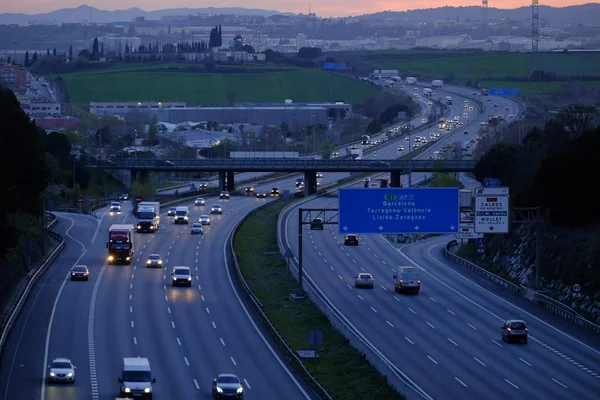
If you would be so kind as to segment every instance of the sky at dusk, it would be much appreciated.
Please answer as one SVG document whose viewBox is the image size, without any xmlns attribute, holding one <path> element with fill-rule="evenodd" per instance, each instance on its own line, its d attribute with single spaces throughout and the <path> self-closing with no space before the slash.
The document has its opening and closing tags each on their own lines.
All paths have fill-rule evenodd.
<svg viewBox="0 0 600 400">
<path fill-rule="evenodd" d="M 10 0 L 0 0 L 0 13 L 16 13 L 37 14 L 52 11 L 63 8 L 72 8 L 85 4 L 104 10 L 119 10 L 136 7 L 148 11 L 170 8 L 187 7 L 191 8 L 218 7 L 234 7 L 257 8 L 275 10 L 283 12 L 307 13 L 310 3 L 312 7 L 312 11 L 321 17 L 357 15 L 389 10 L 396 11 L 402 11 L 413 9 L 442 7 L 447 5 L 460 6 L 481 5 L 481 0 L 455 0 L 451 2 L 444 0 L 413 0 L 409 1 L 387 0 L 366 1 L 362 0 L 328 0 L 324 1 L 310 0 L 303 1 L 293 0 L 254 0 L 250 1 L 234 0 L 221 0 L 217 1 L 203 0 L 175 0 L 167 2 L 160 0 L 83 0 L 30 0 L 14 1 Z M 499 1 L 489 0 L 489 7 L 504 8 L 515 8 L 530 5 L 530 1 L 525 0 L 503 0 Z M 568 0 L 539 0 L 540 5 L 559 7 L 586 3 L 586 1 Z"/>
</svg>

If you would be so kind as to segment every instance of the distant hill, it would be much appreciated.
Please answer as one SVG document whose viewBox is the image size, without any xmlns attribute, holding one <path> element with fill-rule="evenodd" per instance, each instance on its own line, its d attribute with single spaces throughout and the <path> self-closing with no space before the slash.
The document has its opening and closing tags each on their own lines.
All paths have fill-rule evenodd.
<svg viewBox="0 0 600 400">
<path fill-rule="evenodd" d="M 0 25 L 25 25 L 32 21 L 47 21 L 55 23 L 80 23 L 85 21 L 97 23 L 103 23 L 123 21 L 130 21 L 137 17 L 143 17 L 148 20 L 159 20 L 164 16 L 183 16 L 191 14 L 196 15 L 199 13 L 206 14 L 210 13 L 215 14 L 244 15 L 259 15 L 268 16 L 277 14 L 290 15 L 295 15 L 291 13 L 283 13 L 273 10 L 238 8 L 240 7 L 224 8 L 176 8 L 153 11 L 145 11 L 138 8 L 132 8 L 125 10 L 119 10 L 113 11 L 101 10 L 85 5 L 74 8 L 67 8 L 41 14 L 34 14 L 10 13 L 0 14 Z"/>
<path fill-rule="evenodd" d="M 101 10 L 85 5 L 74 8 L 70 8 L 58 10 L 47 13 L 34 15 L 10 13 L 0 14 L 0 25 L 8 25 L 12 24 L 25 25 L 32 21 L 48 21 L 54 23 L 80 23 L 86 21 L 101 23 L 130 21 L 137 17 L 143 17 L 148 20 L 159 20 L 164 16 L 180 16 L 203 13 L 238 15 L 295 15 L 291 13 L 285 13 L 274 10 L 252 9 L 235 7 L 229 8 L 176 8 L 153 11 L 145 11 L 138 8 L 112 11 Z M 481 21 L 483 14 L 481 7 L 477 6 L 468 7 L 446 7 L 427 9 L 412 10 L 401 12 L 388 11 L 358 16 L 358 19 L 393 19 L 411 21 Z M 589 3 L 581 5 L 562 7 L 539 6 L 540 26 L 546 20 L 554 24 L 561 23 L 600 26 L 600 3 Z M 488 20 L 510 19 L 514 21 L 531 20 L 531 6 L 509 9 L 488 8 Z"/>
<path fill-rule="evenodd" d="M 360 16 L 359 19 L 394 19 L 412 21 L 416 20 L 423 21 L 440 21 L 444 20 L 455 21 L 481 21 L 483 16 L 482 8 L 478 6 L 471 6 L 467 7 L 445 7 L 430 9 L 411 10 L 404 12 L 398 12 L 388 11 Z M 546 20 L 554 24 L 558 23 L 579 24 L 600 26 L 600 3 L 590 3 L 586 4 L 566 7 L 559 7 L 539 6 L 539 10 L 540 26 L 543 26 L 543 21 Z M 513 9 L 488 8 L 488 20 L 510 19 L 514 21 L 531 20 L 532 12 L 530 6 Z"/>
</svg>

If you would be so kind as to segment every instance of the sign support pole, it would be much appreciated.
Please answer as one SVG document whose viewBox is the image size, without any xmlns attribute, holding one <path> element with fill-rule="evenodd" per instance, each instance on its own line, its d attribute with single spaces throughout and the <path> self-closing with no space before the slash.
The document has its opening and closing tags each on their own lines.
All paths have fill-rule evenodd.
<svg viewBox="0 0 600 400">
<path fill-rule="evenodd" d="M 338 219 L 339 213 L 338 209 L 311 209 L 299 208 L 298 211 L 298 286 L 298 296 L 302 296 L 304 294 L 303 285 L 303 225 L 311 225 L 314 218 L 322 218 L 322 225 L 327 225 L 338 224 Z"/>
</svg>

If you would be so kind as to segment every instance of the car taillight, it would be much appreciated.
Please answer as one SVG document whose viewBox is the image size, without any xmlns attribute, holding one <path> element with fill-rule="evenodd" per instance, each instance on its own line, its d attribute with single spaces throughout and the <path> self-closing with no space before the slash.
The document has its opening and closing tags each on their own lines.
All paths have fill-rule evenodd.
<svg viewBox="0 0 600 400">
<path fill-rule="evenodd" d="M 421 280 L 417 280 L 418 284 L 422 283 L 421 282 Z"/>
<path fill-rule="evenodd" d="M 528 328 L 525 328 L 525 331 L 528 331 Z"/>
<path fill-rule="evenodd" d="M 509 327 L 507 327 L 507 331 L 511 331 L 512 329 Z"/>
</svg>

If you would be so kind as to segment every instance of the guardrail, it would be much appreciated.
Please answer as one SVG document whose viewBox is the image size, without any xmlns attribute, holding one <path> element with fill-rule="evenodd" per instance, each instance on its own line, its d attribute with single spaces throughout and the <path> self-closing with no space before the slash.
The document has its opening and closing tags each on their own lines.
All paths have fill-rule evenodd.
<svg viewBox="0 0 600 400">
<path fill-rule="evenodd" d="M 566 305 L 550 297 L 536 291 L 529 299 L 534 303 L 540 305 L 562 318 L 588 330 L 596 334 L 600 334 L 600 326 L 584 318 L 574 310 Z M 457 240 L 452 240 L 445 245 L 444 252 L 446 257 L 461 265 L 467 266 L 470 270 L 475 272 L 481 276 L 493 282 L 501 285 L 507 289 L 522 296 L 527 297 L 528 288 L 514 284 L 498 276 L 451 252 L 450 249 L 458 244 Z"/>
<path fill-rule="evenodd" d="M 334 399 L 309 371 L 304 364 L 302 360 L 281 335 L 263 310 L 263 305 L 254 293 L 245 279 L 239 263 L 238 257 L 235 251 L 234 246 L 235 238 L 241 225 L 260 210 L 267 206 L 271 205 L 275 202 L 269 202 L 254 209 L 237 222 L 233 229 L 230 233 L 228 238 L 229 250 L 229 255 L 233 262 L 237 277 L 248 297 L 263 320 L 273 332 L 277 338 L 285 348 L 291 358 L 310 380 L 313 386 L 320 392 L 321 396 L 329 400 Z"/>
<path fill-rule="evenodd" d="M 0 355 L 2 355 L 8 335 L 25 303 L 30 292 L 33 286 L 64 247 L 65 240 L 59 235 L 51 231 L 46 232 L 54 239 L 59 241 L 58 245 L 54 248 L 42 263 L 36 270 L 29 273 L 21 284 L 12 302 L 0 321 Z M 57 223 L 56 216 L 55 219 L 47 225 L 48 229 Z"/>
</svg>

